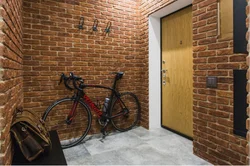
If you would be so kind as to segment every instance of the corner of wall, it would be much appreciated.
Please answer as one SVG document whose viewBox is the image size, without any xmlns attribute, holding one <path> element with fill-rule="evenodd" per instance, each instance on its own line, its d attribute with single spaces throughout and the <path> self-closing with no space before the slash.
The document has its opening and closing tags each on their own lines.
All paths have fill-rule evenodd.
<svg viewBox="0 0 250 166">
<path fill-rule="evenodd" d="M 22 49 L 22 8 L 23 0 L 1 0 L 0 3 L 0 148 L 0 165 L 11 165 L 13 151 L 10 133 L 10 128 L 13 115 L 13 112 L 17 106 L 22 106 L 23 100 L 23 92 L 22 88 L 23 84 L 22 72 L 23 68 L 22 66 L 23 62 Z"/>
</svg>

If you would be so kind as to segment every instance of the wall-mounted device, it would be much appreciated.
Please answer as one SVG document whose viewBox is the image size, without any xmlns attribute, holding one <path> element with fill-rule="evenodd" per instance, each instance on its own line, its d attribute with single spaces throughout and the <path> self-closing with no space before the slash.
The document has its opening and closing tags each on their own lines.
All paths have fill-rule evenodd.
<svg viewBox="0 0 250 166">
<path fill-rule="evenodd" d="M 208 76 L 206 79 L 206 87 L 209 88 L 217 88 L 217 77 L 212 76 Z"/>
</svg>

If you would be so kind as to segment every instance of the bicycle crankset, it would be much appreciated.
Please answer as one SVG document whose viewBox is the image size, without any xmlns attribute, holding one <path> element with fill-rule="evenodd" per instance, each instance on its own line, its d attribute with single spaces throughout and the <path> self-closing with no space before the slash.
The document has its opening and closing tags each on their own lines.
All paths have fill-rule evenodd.
<svg viewBox="0 0 250 166">
<path fill-rule="evenodd" d="M 104 119 L 100 118 L 99 120 L 98 118 L 98 122 L 101 126 L 105 126 L 108 122 L 107 119 Z"/>
<path fill-rule="evenodd" d="M 129 110 L 127 108 L 123 108 L 124 115 L 122 115 L 126 118 L 130 117 L 129 116 L 128 112 L 129 114 Z"/>
</svg>

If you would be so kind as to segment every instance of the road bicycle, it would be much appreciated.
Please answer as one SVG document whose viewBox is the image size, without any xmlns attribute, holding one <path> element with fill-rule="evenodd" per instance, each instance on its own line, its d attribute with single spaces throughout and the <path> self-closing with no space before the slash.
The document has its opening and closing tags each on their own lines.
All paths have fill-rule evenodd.
<svg viewBox="0 0 250 166">
<path fill-rule="evenodd" d="M 110 122 L 115 129 L 122 132 L 127 131 L 131 129 L 138 124 L 139 120 L 140 112 L 141 107 L 138 99 L 136 95 L 130 92 L 126 92 L 122 93 L 118 92 L 117 87 L 117 81 L 123 77 L 124 73 L 122 72 L 114 72 L 115 76 L 112 88 L 100 85 L 96 85 L 84 84 L 84 81 L 81 77 L 75 76 L 72 72 L 68 77 L 64 74 L 61 75 L 60 83 L 63 81 L 66 88 L 70 90 L 76 91 L 72 97 L 68 97 L 55 101 L 52 105 L 47 108 L 42 117 L 46 124 L 49 130 L 56 130 L 58 133 L 62 148 L 68 148 L 76 145 L 80 143 L 87 135 L 91 127 L 92 117 L 91 110 L 97 115 L 98 121 L 101 126 L 101 131 L 104 137 L 107 134 L 106 129 Z M 106 98 L 102 109 L 100 108 L 98 103 L 96 104 L 89 98 L 84 90 L 86 88 L 96 88 L 105 89 L 111 92 L 109 98 Z"/>
</svg>

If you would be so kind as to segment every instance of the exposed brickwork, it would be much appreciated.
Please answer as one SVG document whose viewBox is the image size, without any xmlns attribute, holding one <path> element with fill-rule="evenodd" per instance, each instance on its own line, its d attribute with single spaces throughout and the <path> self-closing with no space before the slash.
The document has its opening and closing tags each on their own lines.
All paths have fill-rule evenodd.
<svg viewBox="0 0 250 166">
<path fill-rule="evenodd" d="M 248 29 L 248 31 L 246 35 L 246 39 L 248 42 L 248 52 L 250 52 L 249 47 L 250 49 L 249 45 L 250 41 L 249 30 L 250 26 L 249 28 L 250 11 L 250 1 L 248 0 L 247 0 L 248 4 L 248 6 L 246 8 L 247 19 L 246 20 L 246 25 Z M 249 166 L 250 162 L 250 131 L 249 132 L 248 130 L 247 137 L 247 144 L 246 146 L 247 158 L 246 162 Z M 247 78 L 248 80 L 247 87 L 248 94 L 249 92 L 250 92 L 250 73 L 249 75 L 250 71 L 250 67 L 249 69 L 250 63 L 250 53 L 247 57 L 247 63 L 248 67 Z M 246 128 L 249 130 L 250 130 L 250 122 L 250 118 L 248 118 L 246 124 Z M 247 107 L 249 108 L 245 111 L 247 111 L 247 115 L 250 116 L 250 107 Z M 249 95 L 249 94 L 248 95 L 248 99 L 247 100 L 248 104 L 250 104 Z"/>
<path fill-rule="evenodd" d="M 17 106 L 22 106 L 23 101 L 22 80 L 23 82 L 22 60 L 23 62 L 22 47 L 22 0 L 1 0 L 0 3 L 0 133 L 0 164 L 11 164 L 12 155 L 12 149 L 9 131 L 10 127 L 10 123 L 12 119 L 12 115 L 14 110 Z"/>
<path fill-rule="evenodd" d="M 78 1 L 52 0 L 38 0 L 32 1 L 28 0 L 24 0 L 24 107 L 42 114 L 50 104 L 57 99 L 73 95 L 62 85 L 58 87 L 59 76 L 62 72 L 67 73 L 72 72 L 83 77 L 86 83 L 93 84 L 100 84 L 110 86 L 113 78 L 110 72 L 119 71 L 124 71 L 125 74 L 119 85 L 120 91 L 133 91 L 139 98 L 144 109 L 146 107 L 142 97 L 145 93 L 141 84 L 147 82 L 143 79 L 144 73 L 144 55 L 139 55 L 140 47 L 139 28 L 138 30 L 139 21 L 138 4 L 136 0 L 112 0 L 108 1 L 104 0 L 82 0 Z M 89 90 L 91 96 L 94 102 L 97 99 L 104 102 L 104 98 L 108 95 L 98 92 L 101 90 Z M 95 120 L 92 123 L 91 133 L 99 132 L 99 126 Z M 105 35 L 104 31 L 109 20 L 112 23 L 110 35 Z M 99 19 L 98 32 L 93 32 L 92 27 L 95 19 Z M 84 18 L 84 29 L 79 31 L 78 27 L 79 21 L 82 15 Z"/>
<path fill-rule="evenodd" d="M 9 129 L 13 110 L 18 104 L 22 105 L 22 89 L 24 89 L 24 105 L 25 109 L 33 110 L 41 114 L 53 101 L 71 93 L 62 85 L 57 85 L 60 73 L 68 73 L 72 71 L 86 79 L 86 83 L 96 84 L 111 85 L 112 76 L 107 74 L 112 71 L 125 71 L 125 75 L 119 87 L 123 91 L 131 91 L 137 93 L 142 105 L 142 116 L 141 125 L 147 128 L 148 124 L 148 15 L 175 1 L 169 0 L 156 1 L 152 0 L 143 0 L 139 1 L 133 0 L 84 0 L 24 0 L 23 8 L 24 12 L 23 16 L 24 24 L 22 25 L 22 0 L 1 0 L 0 5 L 0 104 L 0 128 L 1 132 L 0 141 L 0 164 L 10 164 L 11 158 L 11 151 Z M 233 54 L 233 40 L 221 40 L 217 38 L 217 0 L 193 0 L 193 18 L 194 96 L 194 153 L 214 164 L 242 164 L 249 163 L 249 146 L 244 138 L 233 136 L 233 96 L 232 69 L 247 69 L 245 54 Z M 205 88 L 205 77 L 208 75 L 218 76 L 219 87 L 213 90 Z M 22 88 L 22 42 L 24 46 L 24 88 Z M 106 96 L 96 90 L 90 91 L 93 98 L 102 99 Z M 111 33 L 106 36 L 103 32 L 108 21 L 112 22 Z M 99 21 L 98 32 L 93 33 L 91 28 L 96 17 Z M 78 30 L 77 26 L 82 15 L 85 19 L 84 30 Z M 92 125 L 92 132 L 99 132 L 95 120 Z M 22 26 L 24 29 L 23 42 L 22 41 Z M 247 125 L 248 130 L 250 121 L 248 118 Z M 246 10 L 249 16 L 249 5 Z M 249 17 L 246 24 L 249 28 Z M 248 66 L 250 61 L 248 56 L 247 60 Z M 250 141 L 249 131 L 247 140 Z M 249 41 L 249 33 L 246 37 Z M 248 80 L 250 76 L 248 71 Z"/>
<path fill-rule="evenodd" d="M 207 0 L 203 1 L 197 0 L 193 0 L 193 34 L 194 42 L 193 40 L 194 76 L 194 126 L 194 153 L 199 156 L 209 161 L 214 164 L 246 164 L 246 151 L 245 153 L 246 142 L 245 138 L 238 137 L 233 134 L 233 76 L 232 78 L 233 69 L 245 69 L 247 68 L 245 60 L 246 55 L 242 54 L 233 54 L 233 40 L 222 40 L 217 37 L 217 0 Z M 206 88 L 205 78 L 207 76 L 218 76 L 218 89 L 213 89 Z"/>
</svg>

